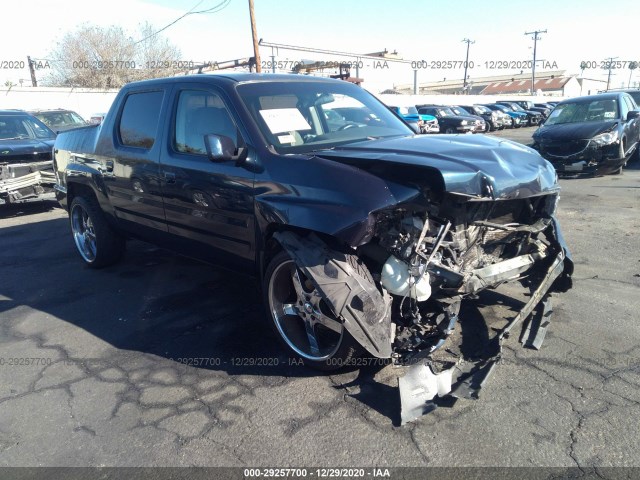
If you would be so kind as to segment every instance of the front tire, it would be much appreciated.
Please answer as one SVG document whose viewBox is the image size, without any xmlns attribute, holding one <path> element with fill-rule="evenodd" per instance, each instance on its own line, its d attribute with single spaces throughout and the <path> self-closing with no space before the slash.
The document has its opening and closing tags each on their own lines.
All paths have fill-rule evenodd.
<svg viewBox="0 0 640 480">
<path fill-rule="evenodd" d="M 446 127 L 445 134 L 455 134 L 456 132 L 452 127 L 448 127 L 447 129 Z"/>
<path fill-rule="evenodd" d="M 317 370 L 330 371 L 354 364 L 353 360 L 362 354 L 363 350 L 344 327 L 343 323 L 334 316 L 313 284 L 296 265 L 288 254 L 284 250 L 275 256 L 268 265 L 263 281 L 264 302 L 271 325 L 279 339 L 288 351 L 306 365 Z"/>
<path fill-rule="evenodd" d="M 125 248 L 125 241 L 122 235 L 113 230 L 106 219 L 96 200 L 90 197 L 76 196 L 72 201 L 69 212 L 72 235 L 78 252 L 86 265 L 92 268 L 101 268 L 116 263 L 121 257 Z"/>
</svg>

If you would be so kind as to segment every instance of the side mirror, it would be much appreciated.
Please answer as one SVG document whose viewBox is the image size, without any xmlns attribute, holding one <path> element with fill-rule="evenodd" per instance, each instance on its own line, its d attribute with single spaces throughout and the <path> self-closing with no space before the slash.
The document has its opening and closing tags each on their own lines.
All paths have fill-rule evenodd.
<svg viewBox="0 0 640 480">
<path fill-rule="evenodd" d="M 234 159 L 234 155 L 236 150 L 236 146 L 233 140 L 229 137 L 223 135 L 207 134 L 204 139 L 205 141 L 205 146 L 208 157 L 211 161 L 220 162 L 230 161 Z"/>
<path fill-rule="evenodd" d="M 626 121 L 630 121 L 634 119 L 640 118 L 640 110 L 632 110 L 628 112 Z"/>
</svg>

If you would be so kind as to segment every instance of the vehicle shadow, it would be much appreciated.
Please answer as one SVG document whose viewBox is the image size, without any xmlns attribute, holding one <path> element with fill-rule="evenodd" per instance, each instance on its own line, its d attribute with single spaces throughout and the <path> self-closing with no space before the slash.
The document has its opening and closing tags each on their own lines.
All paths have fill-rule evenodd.
<svg viewBox="0 0 640 480">
<path fill-rule="evenodd" d="M 60 207 L 56 200 L 52 198 L 47 198 L 45 199 L 38 199 L 25 202 L 0 205 L 0 219 L 13 218 L 22 216 L 48 212 Z"/>
<path fill-rule="evenodd" d="M 77 363 L 90 370 L 92 363 L 101 371 L 103 365 L 116 365 L 130 378 L 144 365 L 147 380 L 162 371 L 174 371 L 174 383 L 181 386 L 193 375 L 202 377 L 203 372 L 224 373 L 230 377 L 255 377 L 261 385 L 279 384 L 284 379 L 326 376 L 335 387 L 399 425 L 400 403 L 394 369 L 382 383 L 377 378 L 384 365 L 379 363 L 331 375 L 309 369 L 289 357 L 272 331 L 262 304 L 260 289 L 256 280 L 214 268 L 141 242 L 131 241 L 124 259 L 118 265 L 93 271 L 82 264 L 72 244 L 66 219 L 59 219 L 5 227 L 0 222 L 0 266 L 5 274 L 0 278 L 0 315 L 6 318 L 3 336 L 25 338 L 31 335 L 39 343 L 55 344 L 67 363 Z M 479 303 L 464 301 L 460 316 L 461 352 L 466 357 L 484 355 L 495 333 L 480 306 L 494 304 L 498 299 L 496 292 L 486 292 Z M 79 345 L 83 341 L 92 342 L 96 339 L 114 347 L 109 354 L 96 355 L 91 344 Z M 48 334 L 52 318 L 65 322 L 59 332 Z M 27 320 L 9 314 L 28 307 Z M 133 362 L 125 352 L 144 354 Z M 83 335 L 76 329 L 81 329 L 91 335 Z M 506 306 L 508 297 L 500 298 Z M 50 319 L 43 323 L 42 315 Z"/>
</svg>

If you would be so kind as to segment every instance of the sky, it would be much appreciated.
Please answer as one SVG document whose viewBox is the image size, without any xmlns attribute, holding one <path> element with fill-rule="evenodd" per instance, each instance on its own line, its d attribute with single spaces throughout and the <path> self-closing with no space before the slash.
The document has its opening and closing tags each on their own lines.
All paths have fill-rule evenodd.
<svg viewBox="0 0 640 480">
<path fill-rule="evenodd" d="M 532 60 L 534 41 L 525 32 L 546 29 L 537 45 L 537 58 L 544 61 L 537 66 L 580 73 L 580 61 L 599 63 L 608 57 L 617 57 L 621 61 L 640 61 L 640 44 L 637 23 L 640 16 L 640 0 L 618 0 L 610 4 L 594 0 L 541 0 L 525 2 L 520 0 L 469 1 L 401 0 L 254 0 L 258 36 L 269 42 L 358 53 L 368 53 L 385 49 L 398 52 L 404 59 L 414 61 L 426 60 L 429 68 L 419 68 L 418 77 L 420 82 L 463 78 L 464 69 L 430 68 L 432 61 L 464 61 L 466 50 L 465 37 L 475 41 L 470 47 L 469 59 L 475 65 L 468 73 L 470 79 L 481 76 L 520 73 L 521 68 L 499 70 L 497 62 L 520 62 Z M 45 60 L 61 37 L 84 23 L 103 26 L 120 25 L 135 38 L 137 26 L 147 21 L 160 29 L 194 7 L 199 0 L 110 0 L 106 2 L 88 2 L 84 0 L 32 0 L 28 2 L 10 2 L 2 6 L 3 27 L 0 32 L 0 67 L 7 66 L 6 62 L 26 60 L 26 56 Z M 216 13 L 187 16 L 161 33 L 181 49 L 183 61 L 224 61 L 253 55 L 247 0 L 231 0 L 227 7 Z M 413 83 L 413 72 L 410 65 L 389 64 L 389 69 L 374 69 L 370 63 L 359 75 L 377 84 L 392 86 Z M 279 49 L 275 60 L 296 61 L 304 59 L 344 60 L 340 58 Z M 8 81 L 29 80 L 28 69 L 0 68 L 0 86 Z M 626 85 L 630 72 L 627 67 L 612 72 L 612 87 Z M 607 72 L 599 68 L 585 70 L 584 77 L 605 79 Z M 196 11 L 217 5 L 222 0 L 201 0 Z M 260 47 L 263 62 L 270 60 L 271 48 Z M 640 81 L 640 68 L 631 81 Z M 46 70 L 38 70 L 38 76 L 46 77 Z"/>
</svg>

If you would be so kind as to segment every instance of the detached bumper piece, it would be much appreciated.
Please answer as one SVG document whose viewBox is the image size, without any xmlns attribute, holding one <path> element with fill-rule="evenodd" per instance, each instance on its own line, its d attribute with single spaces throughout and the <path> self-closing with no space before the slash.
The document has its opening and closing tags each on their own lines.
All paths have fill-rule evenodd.
<svg viewBox="0 0 640 480">
<path fill-rule="evenodd" d="M 55 183 L 55 176 L 51 161 L 38 162 L 19 164 L 0 163 L 0 203 L 12 203 L 28 199 L 37 197 L 47 190 L 52 188 Z"/>
<path fill-rule="evenodd" d="M 523 333 L 521 339 L 523 346 L 536 349 L 540 348 L 551 320 L 552 309 L 551 300 L 551 291 L 554 284 L 565 271 L 565 266 L 566 254 L 563 247 L 545 271 L 539 284 L 532 292 L 529 300 L 522 309 L 493 340 L 495 353 L 492 357 L 474 362 L 460 360 L 446 365 L 439 365 L 432 360 L 426 360 L 409 367 L 405 375 L 399 379 L 399 385 L 401 404 L 401 419 L 403 425 L 417 419 L 421 416 L 434 410 L 438 406 L 434 400 L 436 396 L 457 398 L 476 399 L 502 357 L 502 341 L 509 337 L 511 330 L 534 314 Z"/>
</svg>

